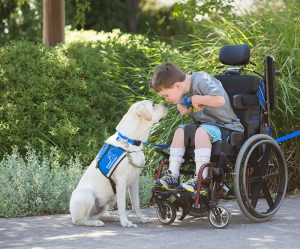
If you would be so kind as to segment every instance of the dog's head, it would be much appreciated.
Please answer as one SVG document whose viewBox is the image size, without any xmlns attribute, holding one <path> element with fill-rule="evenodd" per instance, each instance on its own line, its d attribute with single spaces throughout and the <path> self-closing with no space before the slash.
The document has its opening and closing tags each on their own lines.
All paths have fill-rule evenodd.
<svg viewBox="0 0 300 249">
<path fill-rule="evenodd" d="M 163 104 L 155 104 L 149 100 L 145 100 L 137 102 L 130 107 L 128 111 L 124 116 L 116 128 L 119 131 L 126 136 L 130 138 L 135 140 L 146 141 L 148 138 L 150 130 L 153 124 L 159 122 L 160 119 L 166 116 L 168 112 L 168 108 Z"/>
</svg>

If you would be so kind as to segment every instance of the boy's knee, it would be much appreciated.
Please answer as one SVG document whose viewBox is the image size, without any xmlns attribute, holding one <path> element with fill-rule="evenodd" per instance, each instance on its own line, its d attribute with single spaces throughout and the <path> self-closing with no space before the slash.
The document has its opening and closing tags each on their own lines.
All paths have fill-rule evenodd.
<svg viewBox="0 0 300 249">
<path fill-rule="evenodd" d="M 201 127 L 200 127 L 198 128 L 197 129 L 195 135 L 195 140 L 197 140 L 201 138 L 201 139 L 205 139 L 210 141 L 211 139 L 211 137 L 207 131 Z"/>
<path fill-rule="evenodd" d="M 174 134 L 174 137 L 179 137 L 183 138 L 184 136 L 184 127 L 179 126 L 176 130 Z"/>
</svg>

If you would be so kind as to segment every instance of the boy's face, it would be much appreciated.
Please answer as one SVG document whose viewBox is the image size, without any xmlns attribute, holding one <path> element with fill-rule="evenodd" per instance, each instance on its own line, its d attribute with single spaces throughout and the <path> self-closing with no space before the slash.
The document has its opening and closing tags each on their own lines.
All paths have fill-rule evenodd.
<svg viewBox="0 0 300 249">
<path fill-rule="evenodd" d="M 174 104 L 178 104 L 178 103 L 182 96 L 182 92 L 181 90 L 180 83 L 179 82 L 172 84 L 172 87 L 168 88 L 164 88 L 158 92 L 159 95 L 165 98 L 166 101 L 171 103 Z"/>
</svg>

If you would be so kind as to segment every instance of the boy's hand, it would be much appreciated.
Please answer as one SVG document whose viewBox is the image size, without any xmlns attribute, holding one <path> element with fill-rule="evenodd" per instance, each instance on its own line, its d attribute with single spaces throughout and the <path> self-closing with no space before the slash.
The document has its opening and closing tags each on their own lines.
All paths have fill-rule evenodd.
<svg viewBox="0 0 300 249">
<path fill-rule="evenodd" d="M 183 104 L 178 103 L 177 106 L 178 111 L 180 112 L 182 116 L 183 116 L 191 112 L 191 110 L 189 109 Z"/>
<path fill-rule="evenodd" d="M 195 112 L 198 112 L 202 110 L 205 106 L 199 103 L 199 97 L 201 96 L 195 95 L 191 97 L 191 103 L 193 107 Z"/>
</svg>

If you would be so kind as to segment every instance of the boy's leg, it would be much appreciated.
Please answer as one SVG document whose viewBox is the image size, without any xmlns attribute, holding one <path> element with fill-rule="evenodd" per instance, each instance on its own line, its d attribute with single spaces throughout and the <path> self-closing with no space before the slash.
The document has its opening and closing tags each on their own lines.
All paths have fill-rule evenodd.
<svg viewBox="0 0 300 249">
<path fill-rule="evenodd" d="M 209 125 L 202 125 L 196 130 L 195 139 L 195 160 L 196 166 L 195 177 L 182 185 L 182 186 L 185 190 L 193 192 L 196 188 L 197 180 L 197 176 L 200 169 L 203 164 L 208 163 L 210 162 L 212 143 L 222 140 L 221 136 L 221 132 L 219 128 L 217 126 Z M 203 179 L 207 177 L 208 173 L 208 168 L 206 168 L 202 173 L 202 175 Z"/>
<path fill-rule="evenodd" d="M 198 173 L 202 165 L 203 165 L 210 162 L 212 144 L 211 143 L 212 138 L 210 134 L 204 129 L 201 127 L 199 127 L 196 132 L 195 137 L 195 151 L 194 149 L 195 156 L 196 170 L 195 175 L 198 175 Z M 202 174 L 203 179 L 207 177 L 208 173 L 208 168 L 205 168 Z"/>
<path fill-rule="evenodd" d="M 172 142 L 170 150 L 169 165 L 169 169 L 172 173 L 174 177 L 178 178 L 179 177 L 179 173 L 180 167 L 183 162 L 183 157 L 185 152 L 184 139 L 184 129 L 182 128 L 178 128 L 175 132 Z"/>
<path fill-rule="evenodd" d="M 169 167 L 167 173 L 160 179 L 156 180 L 156 185 L 167 189 L 171 189 L 177 187 L 179 183 L 178 180 L 180 167 L 183 161 L 183 157 L 185 152 L 184 139 L 184 129 L 182 128 L 178 128 L 175 132 L 171 146 L 170 151 L 169 163 Z"/>
</svg>

